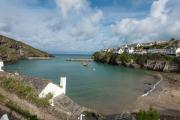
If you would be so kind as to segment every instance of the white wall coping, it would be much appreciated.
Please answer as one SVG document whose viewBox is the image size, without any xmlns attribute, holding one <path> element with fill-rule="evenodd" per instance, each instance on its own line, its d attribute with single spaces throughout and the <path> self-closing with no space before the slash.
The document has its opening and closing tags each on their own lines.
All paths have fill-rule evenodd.
<svg viewBox="0 0 180 120">
<path fill-rule="evenodd" d="M 61 79 L 60 86 L 57 85 L 51 82 L 48 84 L 47 85 L 41 92 L 39 95 L 40 98 L 46 97 L 50 92 L 53 96 L 51 100 L 49 101 L 52 106 L 54 106 L 54 101 L 53 103 L 54 99 L 54 98 L 58 96 L 66 93 L 66 77 L 61 77 Z"/>
</svg>

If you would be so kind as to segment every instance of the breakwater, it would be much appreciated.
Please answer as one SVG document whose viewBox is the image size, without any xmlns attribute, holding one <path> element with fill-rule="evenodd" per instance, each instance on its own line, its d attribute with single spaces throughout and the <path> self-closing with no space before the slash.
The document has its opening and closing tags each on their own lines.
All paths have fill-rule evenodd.
<svg viewBox="0 0 180 120">
<path fill-rule="evenodd" d="M 66 59 L 66 61 L 79 62 L 93 62 L 93 59 L 85 59 L 79 58 L 81 59 L 76 58 L 78 59 L 74 58 L 70 58 Z"/>
<path fill-rule="evenodd" d="M 31 60 L 49 60 L 53 58 L 51 57 L 29 57 L 26 59 Z"/>
</svg>

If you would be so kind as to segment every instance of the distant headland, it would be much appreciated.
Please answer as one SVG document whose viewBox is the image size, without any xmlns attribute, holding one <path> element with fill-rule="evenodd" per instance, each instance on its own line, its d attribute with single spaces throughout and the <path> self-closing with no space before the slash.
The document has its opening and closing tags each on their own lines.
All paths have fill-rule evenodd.
<svg viewBox="0 0 180 120">
<path fill-rule="evenodd" d="M 32 47 L 31 46 L 24 43 L 10 38 L 2 35 L 0 35 L 0 59 L 1 59 L 6 63 L 14 63 L 18 61 L 18 60 L 25 59 L 48 59 L 53 56 L 49 54 L 48 53 Z"/>
</svg>

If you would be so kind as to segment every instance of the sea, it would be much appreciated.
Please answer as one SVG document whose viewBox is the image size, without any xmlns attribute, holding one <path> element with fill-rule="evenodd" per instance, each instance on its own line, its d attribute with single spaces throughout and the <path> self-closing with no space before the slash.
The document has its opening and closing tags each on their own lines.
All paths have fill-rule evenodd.
<svg viewBox="0 0 180 120">
<path fill-rule="evenodd" d="M 66 95 L 68 96 L 77 103 L 81 105 L 95 110 L 101 113 L 108 114 L 114 114 L 125 111 L 130 108 L 141 95 L 144 94 L 143 88 L 145 83 L 155 79 L 154 75 L 153 77 L 154 72 L 138 69 L 134 69 L 121 66 L 116 66 L 99 63 L 93 62 L 89 62 L 86 66 L 81 62 L 65 61 L 70 58 L 73 59 L 88 59 L 92 57 L 89 55 L 55 55 L 55 57 L 49 60 L 22 60 L 17 63 L 5 65 L 4 70 L 8 72 L 17 72 L 23 75 L 33 76 L 36 77 L 48 79 L 59 85 L 61 76 L 67 76 L 67 91 Z"/>
</svg>

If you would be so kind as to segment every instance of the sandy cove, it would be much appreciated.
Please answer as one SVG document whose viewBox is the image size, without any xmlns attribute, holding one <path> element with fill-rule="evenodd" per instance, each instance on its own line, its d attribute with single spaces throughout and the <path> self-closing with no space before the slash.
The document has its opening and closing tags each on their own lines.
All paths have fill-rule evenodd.
<svg viewBox="0 0 180 120">
<path fill-rule="evenodd" d="M 141 109 L 146 110 L 151 106 L 157 109 L 160 113 L 163 118 L 164 115 L 167 119 L 168 115 L 169 117 L 173 117 L 173 119 L 180 120 L 180 74 L 176 73 L 161 73 L 162 77 L 162 81 L 158 84 L 154 90 L 146 96 L 140 96 L 136 102 L 135 102 L 133 111 L 131 112 L 136 112 Z"/>
</svg>

